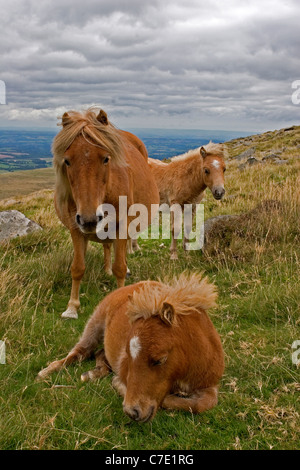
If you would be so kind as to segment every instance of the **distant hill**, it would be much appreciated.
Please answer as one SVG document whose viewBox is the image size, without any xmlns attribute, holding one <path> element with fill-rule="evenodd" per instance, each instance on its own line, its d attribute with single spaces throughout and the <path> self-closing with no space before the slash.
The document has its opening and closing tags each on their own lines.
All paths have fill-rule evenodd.
<svg viewBox="0 0 300 470">
<path fill-rule="evenodd" d="M 44 189 L 54 189 L 55 176 L 53 167 L 43 169 L 20 171 L 5 173 L 0 174 L 0 200 L 29 194 Z"/>
<path fill-rule="evenodd" d="M 267 157 L 274 156 L 283 161 L 286 159 L 298 159 L 300 156 L 300 126 L 292 126 L 292 127 L 234 139 L 226 142 L 228 149 L 229 159 L 233 165 L 237 164 L 243 165 L 246 157 L 244 159 L 242 154 L 246 155 L 246 151 L 260 162 Z M 21 196 L 45 189 L 53 189 L 55 181 L 54 168 L 44 168 L 41 169 L 0 173 L 0 200 Z M 144 141 L 148 149 L 149 155 L 152 157 L 161 159 L 162 155 L 168 157 L 180 154 L 190 149 L 207 143 L 207 139 L 202 141 L 193 136 L 189 135 L 187 139 L 180 139 L 180 134 L 175 138 L 174 134 L 171 136 L 173 147 L 170 146 L 170 136 L 152 136 L 146 135 L 139 135 Z M 215 141 L 219 141 L 216 137 Z"/>
</svg>

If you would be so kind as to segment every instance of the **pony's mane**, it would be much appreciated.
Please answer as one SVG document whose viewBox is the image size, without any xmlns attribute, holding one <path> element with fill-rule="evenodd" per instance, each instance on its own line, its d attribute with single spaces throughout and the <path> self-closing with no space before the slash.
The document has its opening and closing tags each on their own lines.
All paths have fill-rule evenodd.
<svg viewBox="0 0 300 470">
<path fill-rule="evenodd" d="M 154 285 L 150 282 L 145 282 L 139 290 L 134 291 L 133 295 L 129 299 L 129 305 L 127 313 L 132 323 L 140 318 L 148 319 L 152 316 L 160 316 L 164 321 L 164 306 L 167 304 L 172 306 L 175 312 L 173 324 L 176 324 L 176 317 L 179 315 L 187 315 L 196 310 L 202 309 L 205 310 L 216 306 L 217 292 L 214 284 L 208 282 L 208 278 L 198 273 L 189 273 L 183 272 L 178 278 L 174 278 L 170 280 L 164 278 L 164 281 Z"/>
<path fill-rule="evenodd" d="M 222 158 L 226 158 L 226 148 L 224 144 L 222 143 L 217 143 L 209 142 L 209 143 L 203 146 L 206 151 L 208 156 L 210 155 L 219 156 Z M 173 162 L 184 160 L 197 156 L 200 156 L 200 148 L 202 147 L 198 147 L 198 148 L 190 150 L 189 151 L 185 153 L 171 158 L 170 161 Z"/>
<path fill-rule="evenodd" d="M 82 136 L 89 144 L 97 146 L 107 151 L 111 158 L 112 165 L 121 167 L 127 166 L 120 132 L 108 121 L 103 121 L 103 119 L 97 119 L 97 108 L 90 108 L 84 112 L 70 111 L 63 115 L 60 125 L 64 126 L 54 139 L 52 145 L 53 163 L 56 174 L 56 199 L 59 206 L 71 196 L 71 191 L 67 176 L 63 158 L 66 151 L 78 136 Z"/>
<path fill-rule="evenodd" d="M 119 131 L 109 122 L 105 124 L 97 119 L 96 108 L 90 108 L 84 112 L 72 111 L 68 111 L 63 117 L 62 122 L 63 128 L 55 137 L 52 145 L 52 149 L 54 166 L 56 170 L 61 164 L 66 151 L 78 136 L 83 136 L 89 144 L 98 146 L 107 151 L 111 158 L 112 163 L 118 166 L 126 166 L 123 146 Z"/>
</svg>

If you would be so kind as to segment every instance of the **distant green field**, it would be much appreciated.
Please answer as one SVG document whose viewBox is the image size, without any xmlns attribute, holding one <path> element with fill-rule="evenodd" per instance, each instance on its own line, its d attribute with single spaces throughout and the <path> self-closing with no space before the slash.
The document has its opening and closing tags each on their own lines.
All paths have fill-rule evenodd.
<svg viewBox="0 0 300 470">
<path fill-rule="evenodd" d="M 50 189 L 54 188 L 55 176 L 53 168 L 47 168 L 43 169 L 20 171 L 0 174 L 0 200 L 29 194 L 33 192 L 45 189 Z"/>
</svg>

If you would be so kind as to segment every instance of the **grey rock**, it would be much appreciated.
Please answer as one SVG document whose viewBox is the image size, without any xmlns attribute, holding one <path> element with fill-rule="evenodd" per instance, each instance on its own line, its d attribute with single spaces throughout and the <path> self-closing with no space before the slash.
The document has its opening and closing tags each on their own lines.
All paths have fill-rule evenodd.
<svg viewBox="0 0 300 470">
<path fill-rule="evenodd" d="M 238 161 L 241 161 L 247 158 L 252 157 L 255 153 L 256 149 L 255 147 L 251 147 L 240 154 L 232 158 Z"/>
<path fill-rule="evenodd" d="M 217 226 L 221 223 L 228 223 L 235 220 L 241 216 L 238 215 L 222 215 L 218 216 L 212 217 L 206 220 L 204 224 L 204 245 L 203 249 L 208 242 L 210 238 L 214 236 L 214 231 Z"/>
<path fill-rule="evenodd" d="M 0 241 L 8 240 L 15 238 L 19 236 L 23 236 L 36 231 L 42 230 L 41 226 L 29 219 L 23 214 L 16 210 L 9 210 L 7 211 L 0 212 Z"/>
</svg>

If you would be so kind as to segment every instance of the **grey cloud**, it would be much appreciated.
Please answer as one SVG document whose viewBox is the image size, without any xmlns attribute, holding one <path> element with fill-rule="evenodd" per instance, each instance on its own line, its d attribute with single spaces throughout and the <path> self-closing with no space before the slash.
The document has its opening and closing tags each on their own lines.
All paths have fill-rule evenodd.
<svg viewBox="0 0 300 470">
<path fill-rule="evenodd" d="M 218 2 L 211 0 L 200 6 L 197 0 L 167 0 L 163 2 L 134 0 L 128 1 L 59 1 L 16 0 L 6 5 L 0 21 L 1 66 L 0 79 L 6 81 L 8 107 L 1 107 L 3 125 L 10 119 L 21 119 L 28 113 L 31 119 L 42 119 L 44 123 L 52 123 L 59 110 L 99 104 L 104 106 L 117 118 L 126 117 L 125 124 L 145 127 L 157 124 L 167 127 L 176 126 L 182 113 L 186 127 L 197 124 L 207 127 L 237 125 L 247 130 L 247 126 L 261 125 L 265 122 L 275 125 L 283 120 L 290 122 L 297 120 L 298 108 L 291 103 L 291 82 L 300 78 L 298 20 L 300 7 L 293 1 L 266 0 Z"/>
</svg>

